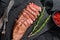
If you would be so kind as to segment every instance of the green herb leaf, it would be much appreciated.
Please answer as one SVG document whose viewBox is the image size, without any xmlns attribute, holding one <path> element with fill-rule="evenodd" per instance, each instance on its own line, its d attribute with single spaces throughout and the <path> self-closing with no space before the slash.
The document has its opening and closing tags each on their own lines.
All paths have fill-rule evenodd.
<svg viewBox="0 0 60 40">
<path fill-rule="evenodd" d="M 31 34 L 34 32 L 41 20 L 44 15 L 45 8 L 45 6 L 40 14 L 42 15 L 40 15 L 38 20 L 35 26 L 34 27 L 33 32 L 32 30 Z"/>
<path fill-rule="evenodd" d="M 34 33 L 28 36 L 29 37 L 34 36 L 35 35 L 43 29 L 47 23 L 51 16 L 52 15 L 49 15 L 40 28 Z"/>
</svg>

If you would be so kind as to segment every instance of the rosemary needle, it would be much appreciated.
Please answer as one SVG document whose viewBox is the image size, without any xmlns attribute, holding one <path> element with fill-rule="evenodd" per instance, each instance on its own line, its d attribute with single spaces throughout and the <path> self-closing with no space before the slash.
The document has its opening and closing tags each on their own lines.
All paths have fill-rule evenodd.
<svg viewBox="0 0 60 40">
<path fill-rule="evenodd" d="M 40 22 L 43 16 L 44 16 L 45 6 L 40 14 L 41 14 L 41 17 L 40 15 L 36 25 L 34 27 L 33 31 L 30 33 L 32 34 Z"/>
<path fill-rule="evenodd" d="M 47 23 L 51 16 L 52 15 L 49 15 L 40 28 L 34 33 L 28 36 L 29 37 L 34 36 L 35 35 L 43 29 Z"/>
</svg>

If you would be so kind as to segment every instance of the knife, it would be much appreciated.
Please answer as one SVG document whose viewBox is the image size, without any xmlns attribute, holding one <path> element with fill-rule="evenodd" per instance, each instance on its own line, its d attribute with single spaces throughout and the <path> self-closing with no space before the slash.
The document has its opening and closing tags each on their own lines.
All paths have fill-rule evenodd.
<svg viewBox="0 0 60 40">
<path fill-rule="evenodd" d="M 5 11 L 3 17 L 2 15 L 3 25 L 4 23 L 3 28 L 2 34 L 5 34 L 6 24 L 8 21 L 8 14 L 14 3 L 14 0 L 11 0 L 9 3 L 9 4 Z"/>
</svg>

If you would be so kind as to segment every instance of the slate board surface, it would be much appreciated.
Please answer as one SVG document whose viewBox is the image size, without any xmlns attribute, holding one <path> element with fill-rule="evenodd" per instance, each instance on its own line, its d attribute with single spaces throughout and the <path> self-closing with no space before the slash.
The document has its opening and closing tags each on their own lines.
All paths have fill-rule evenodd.
<svg viewBox="0 0 60 40">
<path fill-rule="evenodd" d="M 11 38 L 12 34 L 11 36 L 13 28 L 15 21 L 15 19 L 17 19 L 20 11 L 22 11 L 22 9 L 26 7 L 26 4 L 27 6 L 29 2 L 33 2 L 42 7 L 42 3 L 41 5 L 40 0 L 36 1 L 38 0 L 25 0 L 19 1 L 21 0 L 15 0 L 15 3 L 9 14 L 9 21 L 6 28 L 6 33 L 4 37 L 2 34 L 1 40 L 11 40 Z M 39 35 L 36 37 L 27 38 L 28 34 L 32 31 L 33 27 L 33 25 L 31 25 L 31 26 L 28 30 L 28 32 L 27 30 L 23 38 L 21 39 L 24 40 L 28 40 L 26 39 L 31 40 L 60 40 L 60 31 L 59 33 L 60 29 L 60 28 L 57 27 L 52 20 L 51 18 L 50 20 L 46 26 L 46 27 L 50 29 L 46 31 L 43 31 L 47 29 L 46 28 L 41 32 L 45 32 L 43 33 L 40 35 Z M 54 4 L 54 5 L 51 10 L 48 11 L 49 10 L 46 11 L 45 11 L 47 15 L 49 13 L 53 13 L 57 8 L 55 4 L 57 0 L 55 0 Z M 59 2 L 57 2 L 57 3 L 60 7 Z M 47 11 L 49 12 L 47 13 L 47 12 Z M 46 0 L 46 1 L 47 1 L 48 0 Z M 51 0 L 49 0 L 49 1 L 50 1 Z M 58 0 L 58 1 L 59 1 L 60 0 Z M 6 2 L 7 2 L 7 1 L 6 0 Z M 56 7 L 56 8 L 55 9 L 55 7 Z M 58 7 L 58 9 L 59 9 L 59 8 Z M 35 23 L 35 22 L 34 21 L 34 23 Z M 51 29 L 51 27 L 52 27 L 52 28 Z M 55 31 L 55 29 L 56 29 L 56 30 Z M 54 1 L 54 0 L 53 0 L 53 1 Z"/>
</svg>

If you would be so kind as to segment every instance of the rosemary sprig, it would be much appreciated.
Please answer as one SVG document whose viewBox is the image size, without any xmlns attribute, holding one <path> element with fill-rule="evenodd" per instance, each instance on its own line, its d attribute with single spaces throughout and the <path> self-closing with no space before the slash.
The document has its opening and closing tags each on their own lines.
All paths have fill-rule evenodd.
<svg viewBox="0 0 60 40">
<path fill-rule="evenodd" d="M 51 16 L 52 15 L 49 15 L 40 28 L 34 33 L 28 36 L 29 37 L 34 36 L 35 35 L 43 29 L 47 23 Z"/>
<path fill-rule="evenodd" d="M 33 32 L 32 30 L 31 35 L 33 33 L 40 22 L 43 16 L 44 16 L 45 6 L 40 14 L 42 15 L 40 15 L 38 20 L 35 26 L 34 27 Z"/>
</svg>

